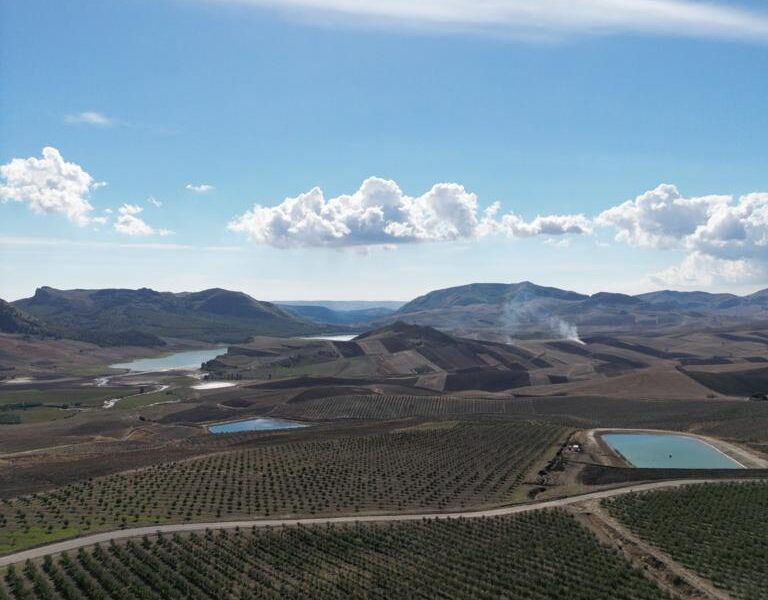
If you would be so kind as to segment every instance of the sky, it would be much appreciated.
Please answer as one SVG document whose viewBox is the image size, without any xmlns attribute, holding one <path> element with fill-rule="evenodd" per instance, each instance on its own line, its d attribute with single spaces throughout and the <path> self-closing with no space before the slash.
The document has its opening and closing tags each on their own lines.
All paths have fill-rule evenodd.
<svg viewBox="0 0 768 600">
<path fill-rule="evenodd" d="M 762 1 L 624 0 L 438 0 L 421 3 L 397 0 L 0 0 L 0 297 L 11 300 L 31 295 L 41 285 L 63 288 L 144 287 L 181 292 L 215 287 L 242 290 L 262 300 L 407 300 L 434 289 L 475 282 L 531 281 L 592 294 L 601 290 L 636 293 L 665 288 L 750 293 L 768 286 L 768 10 Z"/>
</svg>

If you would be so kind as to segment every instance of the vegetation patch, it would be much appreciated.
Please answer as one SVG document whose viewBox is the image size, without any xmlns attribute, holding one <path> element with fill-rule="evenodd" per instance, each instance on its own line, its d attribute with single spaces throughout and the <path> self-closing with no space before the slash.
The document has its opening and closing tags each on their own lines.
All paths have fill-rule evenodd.
<svg viewBox="0 0 768 600">
<path fill-rule="evenodd" d="M 299 402 L 294 401 L 277 407 L 272 411 L 271 415 L 314 420 L 337 419 L 383 419 L 416 416 L 435 416 L 469 414 L 491 414 L 530 415 L 531 407 L 529 402 L 524 400 L 483 397 L 437 396 L 425 396 L 390 394 L 354 394 L 327 398 L 320 398 Z"/>
<path fill-rule="evenodd" d="M 408 431 L 316 441 L 271 444 L 174 463 L 168 463 L 129 473 L 112 475 L 71 484 L 53 491 L 0 502 L 0 548 L 20 548 L 18 533 L 38 528 L 54 531 L 71 525 L 82 530 L 114 529 L 144 523 L 226 520 L 247 517 L 277 517 L 352 514 L 359 512 L 409 512 L 460 509 L 498 504 L 508 501 L 535 460 L 562 437 L 564 430 L 555 424 L 490 419 L 482 421 L 464 421 L 454 428 Z"/>
<path fill-rule="evenodd" d="M 680 562 L 737 598 L 755 600 L 768 599 L 768 482 L 750 482 L 697 485 L 670 490 L 630 494 L 603 501 L 610 514 L 622 522 L 634 532 L 658 547 Z"/>
<path fill-rule="evenodd" d="M 13 598 L 89 597 L 200 599 L 211 598 L 518 598 L 545 600 L 610 598 L 614 600 L 651 600 L 669 598 L 617 553 L 600 545 L 596 538 L 563 511 L 553 511 L 487 519 L 436 521 L 373 525 L 291 527 L 268 530 L 241 530 L 170 535 L 96 547 L 44 559 L 41 564 L 29 563 L 14 566 L 7 571 L 0 591 Z"/>
</svg>

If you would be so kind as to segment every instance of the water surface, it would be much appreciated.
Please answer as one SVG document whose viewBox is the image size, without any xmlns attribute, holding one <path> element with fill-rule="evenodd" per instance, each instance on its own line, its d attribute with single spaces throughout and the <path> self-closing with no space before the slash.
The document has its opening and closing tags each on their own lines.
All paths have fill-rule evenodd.
<svg viewBox="0 0 768 600">
<path fill-rule="evenodd" d="M 607 444 L 622 455 L 633 466 L 641 468 L 744 468 L 743 466 L 706 442 L 689 436 L 669 434 L 633 433 L 610 433 L 601 436 Z"/>
<path fill-rule="evenodd" d="M 227 352 L 227 347 L 209 349 L 201 349 L 174 353 L 169 355 L 153 358 L 147 358 L 137 359 L 129 362 L 113 364 L 109 367 L 119 369 L 127 369 L 138 372 L 154 372 L 172 370 L 195 370 L 200 369 L 201 364 Z"/>
<path fill-rule="evenodd" d="M 308 426 L 307 424 L 283 419 L 267 418 L 255 418 L 253 419 L 243 420 L 217 424 L 208 426 L 208 430 L 212 433 L 217 434 L 247 431 L 266 431 L 286 429 L 300 428 Z"/>
<path fill-rule="evenodd" d="M 360 334 L 340 334 L 338 335 L 327 335 L 307 336 L 299 339 L 314 340 L 340 341 L 351 341 Z"/>
</svg>

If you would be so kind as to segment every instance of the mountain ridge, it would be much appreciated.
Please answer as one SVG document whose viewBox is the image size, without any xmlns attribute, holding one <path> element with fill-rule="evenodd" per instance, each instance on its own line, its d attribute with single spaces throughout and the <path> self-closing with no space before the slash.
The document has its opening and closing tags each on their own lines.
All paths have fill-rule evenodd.
<svg viewBox="0 0 768 600">
<path fill-rule="evenodd" d="M 12 306 L 30 315 L 45 325 L 48 331 L 58 336 L 92 342 L 102 345 L 127 345 L 162 346 L 166 337 L 192 339 L 209 342 L 241 342 L 254 335 L 294 335 L 318 333 L 319 327 L 270 303 L 257 300 L 244 293 L 214 288 L 196 292 L 160 292 L 147 288 L 133 290 L 120 288 L 60 290 L 46 286 L 37 289 L 32 297 L 12 302 Z"/>
</svg>

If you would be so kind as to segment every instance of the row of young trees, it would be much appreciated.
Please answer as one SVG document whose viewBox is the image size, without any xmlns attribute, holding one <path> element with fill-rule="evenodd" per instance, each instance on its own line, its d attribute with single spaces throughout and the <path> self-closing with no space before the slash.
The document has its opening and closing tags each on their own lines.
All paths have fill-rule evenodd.
<svg viewBox="0 0 768 600">
<path fill-rule="evenodd" d="M 596 538 L 564 511 L 552 511 L 484 519 L 410 522 L 394 524 L 296 527 L 212 532 L 157 537 L 83 550 L 8 569 L 0 593 L 10 598 L 131 599 L 285 598 L 510 598 L 536 600 L 652 600 L 669 598 L 618 553 L 601 545 Z"/>
<path fill-rule="evenodd" d="M 77 483 L 52 491 L 0 503 L 0 540 L 12 547 L 15 533 L 36 530 L 53 539 L 59 531 L 73 535 L 72 527 L 80 531 L 159 522 L 224 519 L 238 517 L 340 514 L 369 511 L 436 510 L 484 505 L 505 500 L 519 483 L 532 461 L 559 437 L 563 429 L 553 424 L 495 419 L 462 421 L 452 428 L 422 429 L 364 436 L 261 446 L 246 450 L 232 451 L 177 463 L 168 463 L 127 474 L 114 475 Z"/>
<path fill-rule="evenodd" d="M 360 394 L 311 399 L 300 402 L 294 402 L 278 406 L 272 413 L 277 416 L 323 420 L 344 418 L 367 419 L 381 419 L 414 416 L 433 416 L 487 414 L 532 415 L 532 404 L 522 399 L 507 399 L 488 397 L 392 395 Z"/>
<path fill-rule="evenodd" d="M 610 513 L 635 532 L 732 595 L 745 600 L 768 600 L 768 482 L 747 482 L 698 485 L 669 490 L 627 495 L 604 501 L 604 505 Z"/>
</svg>

